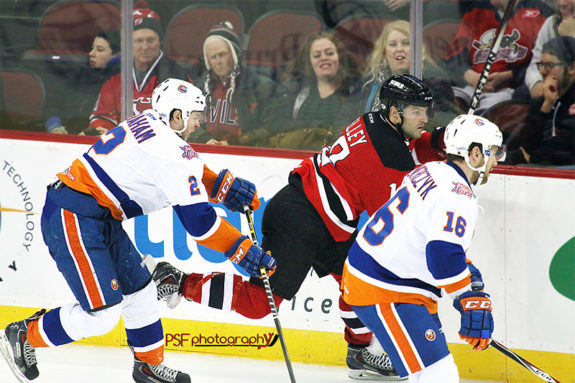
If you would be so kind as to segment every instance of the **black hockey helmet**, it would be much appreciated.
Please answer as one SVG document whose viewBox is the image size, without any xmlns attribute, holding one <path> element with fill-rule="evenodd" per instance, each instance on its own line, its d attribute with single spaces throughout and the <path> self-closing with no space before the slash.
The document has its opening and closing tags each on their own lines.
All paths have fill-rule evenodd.
<svg viewBox="0 0 575 383">
<path fill-rule="evenodd" d="M 429 107 L 429 115 L 432 115 L 432 95 L 430 90 L 424 82 L 416 77 L 408 74 L 394 75 L 387 79 L 382 85 L 380 89 L 379 96 L 381 107 L 381 111 L 384 117 L 388 116 L 391 106 L 396 106 L 402 117 L 404 107 L 411 105 Z"/>
</svg>

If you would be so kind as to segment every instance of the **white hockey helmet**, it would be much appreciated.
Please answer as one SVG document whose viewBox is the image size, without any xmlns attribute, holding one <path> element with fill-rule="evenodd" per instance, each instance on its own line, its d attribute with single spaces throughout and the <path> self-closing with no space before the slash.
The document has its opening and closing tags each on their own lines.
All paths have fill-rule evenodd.
<svg viewBox="0 0 575 383">
<path fill-rule="evenodd" d="M 184 128 L 180 130 L 174 130 L 179 134 L 186 129 L 189 118 L 192 112 L 201 112 L 205 114 L 206 107 L 205 98 L 201 90 L 190 83 L 179 79 L 169 78 L 160 83 L 154 90 L 152 96 L 152 109 L 159 113 L 160 119 L 169 125 L 171 112 L 175 109 L 181 110 L 184 123 Z"/>
<path fill-rule="evenodd" d="M 480 172 L 480 182 L 484 175 L 488 160 L 490 156 L 494 156 L 499 160 L 503 160 L 504 151 L 502 147 L 502 134 L 497 125 L 482 117 L 469 114 L 464 114 L 458 116 L 449 123 L 446 128 L 444 138 L 446 146 L 446 153 L 456 155 L 464 158 L 468 166 L 474 170 Z M 472 143 L 481 144 L 481 148 L 485 157 L 485 161 L 483 166 L 476 168 L 470 165 L 469 160 L 469 149 Z M 496 152 L 493 152 L 494 147 L 497 147 Z"/>
</svg>

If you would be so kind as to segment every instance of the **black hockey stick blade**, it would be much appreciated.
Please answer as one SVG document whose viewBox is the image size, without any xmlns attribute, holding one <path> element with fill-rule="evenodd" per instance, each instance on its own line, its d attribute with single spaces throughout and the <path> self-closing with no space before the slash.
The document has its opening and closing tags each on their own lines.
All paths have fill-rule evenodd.
<svg viewBox="0 0 575 383">
<path fill-rule="evenodd" d="M 550 383 L 560 383 L 559 381 L 540 369 L 511 350 L 502 344 L 492 339 L 489 345 L 494 348 L 516 362 L 543 380 Z"/>
<path fill-rule="evenodd" d="M 494 61 L 500 46 L 508 22 L 513 10 L 519 1 L 520 0 L 510 0 L 506 8 L 494 41 L 491 47 L 476 87 L 473 94 L 468 112 L 468 114 L 474 114 L 475 111 L 479 103 L 479 99 Z"/>
<path fill-rule="evenodd" d="M 281 325 L 279 320 L 278 311 L 274 301 L 269 278 L 264 267 L 260 267 L 260 271 L 264 286 L 272 314 L 274 322 L 280 341 L 281 346 L 291 383 L 296 383 L 296 382 L 284 337 Z M 252 241 L 255 245 L 259 245 L 256 235 L 252 212 L 248 206 L 244 206 L 244 211 L 248 224 Z"/>
</svg>

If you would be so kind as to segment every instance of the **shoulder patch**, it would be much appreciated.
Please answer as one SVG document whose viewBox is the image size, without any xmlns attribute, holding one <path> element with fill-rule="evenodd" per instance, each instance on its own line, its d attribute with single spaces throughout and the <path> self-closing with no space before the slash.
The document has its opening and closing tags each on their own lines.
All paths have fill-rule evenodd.
<svg viewBox="0 0 575 383">
<path fill-rule="evenodd" d="M 470 188 L 466 185 L 462 183 L 458 182 L 452 182 L 454 186 L 452 190 L 451 191 L 459 195 L 463 195 L 468 197 L 469 199 L 473 198 L 473 193 Z"/>
<path fill-rule="evenodd" d="M 182 159 L 183 158 L 190 160 L 194 158 L 197 158 L 198 156 L 197 152 L 188 144 L 189 145 L 180 146 L 179 148 L 183 151 L 182 155 Z"/>
</svg>

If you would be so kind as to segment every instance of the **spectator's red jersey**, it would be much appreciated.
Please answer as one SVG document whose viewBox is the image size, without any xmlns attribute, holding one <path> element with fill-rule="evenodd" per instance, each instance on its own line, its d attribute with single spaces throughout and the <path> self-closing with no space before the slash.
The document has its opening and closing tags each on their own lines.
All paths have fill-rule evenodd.
<svg viewBox="0 0 575 383">
<path fill-rule="evenodd" d="M 133 74 L 133 108 L 134 116 L 147 109 L 151 109 L 151 99 L 154 88 L 167 78 L 175 78 L 187 81 L 192 83 L 191 76 L 180 66 L 160 53 L 159 57 L 150 68 L 140 82 L 137 81 L 135 74 Z M 121 115 L 122 106 L 121 101 L 122 87 L 120 69 L 118 65 L 117 72 L 113 75 L 103 84 L 95 106 L 90 118 L 89 127 L 103 127 L 109 130 L 119 125 L 122 120 Z"/>
<path fill-rule="evenodd" d="M 476 7 L 464 14 L 458 30 L 450 45 L 450 49 L 446 58 L 447 65 L 451 74 L 457 85 L 464 84 L 463 75 L 468 69 L 473 69 L 476 73 L 481 73 L 501 22 L 501 16 L 494 7 L 487 3 Z M 551 15 L 551 10 L 545 3 L 527 0 L 518 2 L 507 24 L 498 52 L 489 73 L 494 73 L 512 70 L 514 77 L 513 86 L 524 77 L 524 69 L 530 62 L 534 45 L 539 31 L 546 18 Z"/>
<path fill-rule="evenodd" d="M 370 215 L 385 203 L 401 183 L 404 176 L 415 168 L 418 164 L 445 158 L 443 151 L 432 148 L 432 140 L 439 142 L 439 131 L 435 134 L 424 132 L 421 138 L 407 142 L 384 120 L 379 112 L 372 112 L 364 115 L 348 126 L 340 137 L 329 147 L 323 147 L 322 152 L 304 160 L 293 172 L 300 175 L 306 196 L 321 216 L 333 237 L 337 241 L 343 241 L 349 238 L 356 229 L 360 214 L 365 210 Z"/>
</svg>

